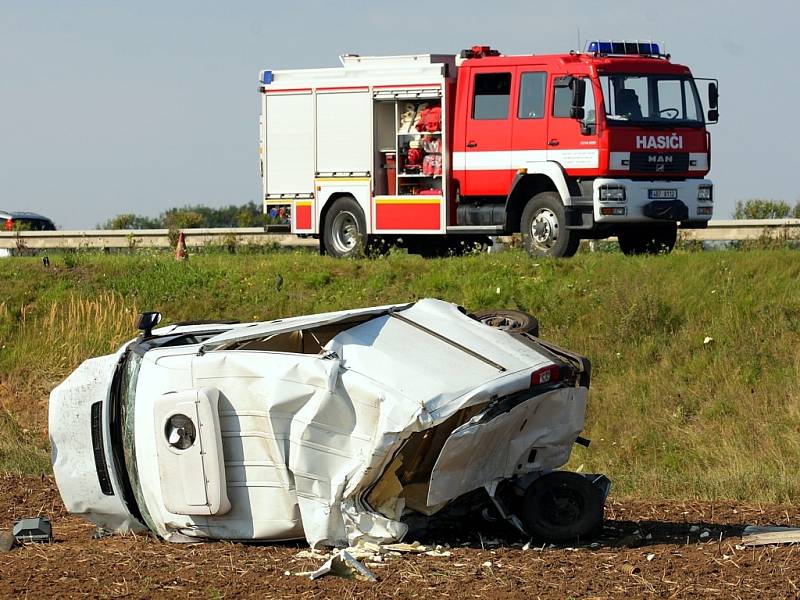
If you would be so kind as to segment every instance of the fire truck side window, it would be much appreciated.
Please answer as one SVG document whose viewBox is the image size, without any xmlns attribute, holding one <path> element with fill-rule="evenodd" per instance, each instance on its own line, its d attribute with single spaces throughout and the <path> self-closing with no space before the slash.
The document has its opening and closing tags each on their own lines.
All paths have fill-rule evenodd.
<svg viewBox="0 0 800 600">
<path fill-rule="evenodd" d="M 518 118 L 523 119 L 540 119 L 544 117 L 545 96 L 546 82 L 547 76 L 545 72 L 527 72 L 522 74 L 520 82 L 520 92 L 519 101 Z"/>
<path fill-rule="evenodd" d="M 570 117 L 570 111 L 572 104 L 572 87 L 554 86 L 553 105 L 553 117 Z"/>
<path fill-rule="evenodd" d="M 553 117 L 567 118 L 571 117 L 571 110 L 573 90 L 572 84 L 568 87 L 558 86 L 554 86 L 553 105 Z M 584 109 L 584 116 L 583 123 L 589 126 L 596 124 L 596 111 L 593 86 L 588 78 L 583 78 L 586 82 L 586 90 L 583 107 Z"/>
<path fill-rule="evenodd" d="M 511 73 L 480 73 L 475 75 L 472 118 L 476 120 L 499 120 L 508 118 L 511 86 Z"/>
</svg>

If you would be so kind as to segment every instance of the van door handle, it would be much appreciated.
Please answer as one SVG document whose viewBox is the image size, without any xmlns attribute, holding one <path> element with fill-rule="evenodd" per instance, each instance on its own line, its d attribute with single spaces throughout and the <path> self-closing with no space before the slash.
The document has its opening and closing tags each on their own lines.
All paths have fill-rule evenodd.
<svg viewBox="0 0 800 600">
<path fill-rule="evenodd" d="M 471 148 L 473 147 L 477 147 L 478 144 L 473 139 L 466 144 L 466 146 Z"/>
<path fill-rule="evenodd" d="M 551 139 L 548 143 L 549 146 L 558 146 L 560 142 L 556 139 Z"/>
</svg>

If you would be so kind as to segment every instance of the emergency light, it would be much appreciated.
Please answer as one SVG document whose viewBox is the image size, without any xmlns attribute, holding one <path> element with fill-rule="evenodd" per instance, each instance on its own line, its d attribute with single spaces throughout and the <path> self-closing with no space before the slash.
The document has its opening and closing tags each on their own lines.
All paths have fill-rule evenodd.
<svg viewBox="0 0 800 600">
<path fill-rule="evenodd" d="M 475 45 L 468 49 L 462 50 L 460 54 L 461 58 L 478 58 L 500 56 L 500 52 L 499 51 L 488 46 L 480 45 Z"/>
<path fill-rule="evenodd" d="M 261 83 L 264 85 L 269 85 L 273 80 L 274 79 L 272 71 L 268 70 L 264 70 L 261 74 Z"/>
<path fill-rule="evenodd" d="M 586 45 L 585 52 L 590 53 L 612 55 L 629 55 L 652 56 L 662 56 L 659 44 L 651 42 L 635 42 L 613 41 L 588 41 Z"/>
</svg>

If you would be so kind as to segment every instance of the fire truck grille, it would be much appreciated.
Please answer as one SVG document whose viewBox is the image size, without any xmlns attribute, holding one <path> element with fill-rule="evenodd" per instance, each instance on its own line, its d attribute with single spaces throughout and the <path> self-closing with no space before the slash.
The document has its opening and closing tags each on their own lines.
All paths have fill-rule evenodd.
<svg viewBox="0 0 800 600">
<path fill-rule="evenodd" d="M 631 153 L 630 164 L 630 170 L 638 172 L 684 172 L 688 171 L 689 165 L 689 153 L 654 153 L 640 152 L 638 153 Z"/>
</svg>

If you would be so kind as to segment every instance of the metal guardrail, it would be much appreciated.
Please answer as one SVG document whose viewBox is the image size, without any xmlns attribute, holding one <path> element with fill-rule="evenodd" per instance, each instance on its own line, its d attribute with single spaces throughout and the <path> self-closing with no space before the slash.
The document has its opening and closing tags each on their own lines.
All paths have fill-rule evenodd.
<svg viewBox="0 0 800 600">
<path fill-rule="evenodd" d="M 0 249 L 13 250 L 24 248 L 30 249 L 147 248 L 168 248 L 172 246 L 167 228 L 146 230 L 104 230 L 0 232 Z M 684 240 L 705 241 L 742 241 L 766 238 L 800 239 L 800 219 L 770 219 L 766 220 L 712 220 L 707 229 L 680 230 L 680 238 Z M 301 238 L 283 231 L 266 230 L 259 227 L 244 228 L 200 228 L 183 230 L 187 247 L 199 247 L 211 244 L 224 245 L 228 243 L 261 245 L 272 244 L 282 247 L 316 247 L 319 241 L 309 238 Z"/>
<path fill-rule="evenodd" d="M 34 249 L 55 249 L 168 248 L 172 247 L 168 229 L 149 229 L 147 230 L 104 230 L 0 232 L 0 249 L 16 250 L 21 248 Z M 185 235 L 185 242 L 188 248 L 199 247 L 212 244 L 223 245 L 228 243 L 245 244 L 272 244 L 283 247 L 314 247 L 318 245 L 318 240 L 299 237 L 282 231 L 269 231 L 259 227 L 247 228 L 199 228 L 182 230 Z"/>
<path fill-rule="evenodd" d="M 692 229 L 679 230 L 680 238 L 684 240 L 709 241 L 739 241 L 756 240 L 764 238 L 793 239 L 800 239 L 800 219 L 753 219 L 749 220 L 714 220 L 710 221 L 707 229 L 690 230 Z"/>
</svg>

